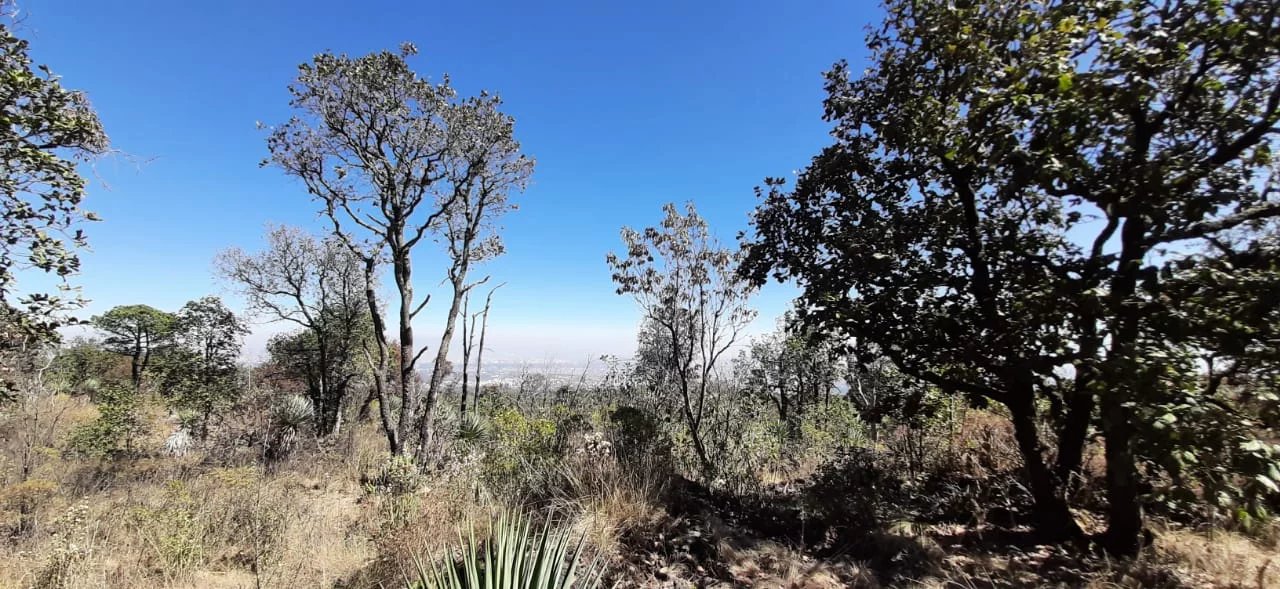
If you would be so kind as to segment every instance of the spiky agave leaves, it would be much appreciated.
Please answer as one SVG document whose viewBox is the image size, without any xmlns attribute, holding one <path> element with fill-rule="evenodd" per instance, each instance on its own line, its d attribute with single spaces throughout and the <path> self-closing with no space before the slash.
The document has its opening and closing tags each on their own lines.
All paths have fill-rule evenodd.
<svg viewBox="0 0 1280 589">
<path fill-rule="evenodd" d="M 483 420 L 476 415 L 468 414 L 459 420 L 457 432 L 457 440 L 460 442 L 469 446 L 476 446 L 481 444 L 487 440 L 489 436 L 488 430 Z"/>
<path fill-rule="evenodd" d="M 275 403 L 271 408 L 272 429 L 266 450 L 266 457 L 271 463 L 286 458 L 296 447 L 301 429 L 312 421 L 315 414 L 311 402 L 306 398 L 300 395 L 288 395 Z"/>
<path fill-rule="evenodd" d="M 297 394 L 284 397 L 274 404 L 271 413 L 274 424 L 277 428 L 299 430 L 314 418 L 314 410 L 312 404 L 307 398 Z"/>
<path fill-rule="evenodd" d="M 504 511 L 498 515 L 485 542 L 477 542 L 473 526 L 469 526 L 466 538 L 459 538 L 464 557 L 460 564 L 433 561 L 427 566 L 415 559 L 417 581 L 407 584 L 408 589 L 592 589 L 600 586 L 603 568 L 598 560 L 593 560 L 580 576 L 579 564 L 585 547 L 585 537 L 576 537 L 568 530 L 553 528 L 549 520 L 538 532 L 528 517 Z"/>
</svg>

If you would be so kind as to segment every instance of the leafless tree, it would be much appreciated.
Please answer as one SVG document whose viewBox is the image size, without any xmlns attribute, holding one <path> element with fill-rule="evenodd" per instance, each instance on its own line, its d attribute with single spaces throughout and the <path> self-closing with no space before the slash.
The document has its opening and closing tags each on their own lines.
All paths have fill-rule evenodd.
<svg viewBox="0 0 1280 589">
<path fill-rule="evenodd" d="M 478 407 L 481 389 L 481 382 L 482 360 L 489 313 L 494 292 L 506 283 L 502 283 L 489 290 L 482 311 L 468 315 L 470 293 L 468 292 L 464 300 L 462 336 L 463 354 L 462 383 L 460 410 L 460 417 L 465 417 L 468 405 L 468 369 L 472 355 L 476 357 L 474 376 L 474 399 L 472 403 L 472 407 Z M 478 348 L 475 340 L 477 335 L 476 325 L 477 319 L 480 323 Z"/>
</svg>

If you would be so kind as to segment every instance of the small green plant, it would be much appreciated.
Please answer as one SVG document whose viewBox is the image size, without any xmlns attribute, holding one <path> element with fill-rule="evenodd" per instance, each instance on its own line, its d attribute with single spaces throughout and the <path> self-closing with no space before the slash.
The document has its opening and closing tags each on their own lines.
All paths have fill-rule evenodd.
<svg viewBox="0 0 1280 589">
<path fill-rule="evenodd" d="M 124 385 L 114 384 L 103 387 L 97 394 L 96 402 L 100 416 L 94 421 L 81 426 L 72 432 L 69 442 L 70 448 L 77 452 L 94 457 L 113 457 L 133 452 L 136 438 L 143 432 L 143 421 L 140 414 L 140 401 L 136 390 Z"/>
<path fill-rule="evenodd" d="M 374 474 L 362 477 L 363 488 L 366 494 L 375 498 L 380 518 L 388 529 L 395 529 L 403 527 L 412 521 L 419 511 L 420 499 L 417 492 L 422 486 L 424 480 L 412 458 L 405 456 L 392 456 L 386 460 Z"/>
<path fill-rule="evenodd" d="M 579 565 L 585 545 L 583 537 L 575 539 L 568 530 L 553 529 L 549 521 L 538 533 L 527 516 L 503 512 L 498 515 L 485 542 L 477 542 L 473 526 L 469 529 L 465 540 L 459 539 L 463 556 L 461 563 L 432 561 L 426 566 L 419 560 L 415 560 L 417 580 L 406 585 L 407 589 L 537 589 L 594 588 L 600 586 L 602 569 L 598 561 L 593 561 L 579 577 Z"/>
</svg>

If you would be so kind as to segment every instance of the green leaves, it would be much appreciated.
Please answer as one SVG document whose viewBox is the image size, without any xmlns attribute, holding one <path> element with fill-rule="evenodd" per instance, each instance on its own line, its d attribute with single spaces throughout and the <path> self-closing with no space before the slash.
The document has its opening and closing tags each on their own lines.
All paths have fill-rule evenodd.
<svg viewBox="0 0 1280 589">
<path fill-rule="evenodd" d="M 16 37 L 7 25 L 0 23 L 0 92 L 4 97 L 0 115 L 0 205 L 0 353 L 15 353 L 26 343 L 58 339 L 56 328 L 72 320 L 65 314 L 83 302 L 65 280 L 79 270 L 79 258 L 75 250 L 85 245 L 85 239 L 76 226 L 93 218 L 79 207 L 85 195 L 85 182 L 76 169 L 76 163 L 106 152 L 108 141 L 95 112 L 81 93 L 64 88 L 47 67 L 32 65 L 26 41 Z M 58 294 L 47 292 L 23 292 L 19 289 L 15 272 L 20 269 L 34 269 L 58 278 Z M 0 390 L 9 380 L 5 369 L 0 369 Z"/>
<path fill-rule="evenodd" d="M 584 571 L 579 569 L 586 540 L 572 536 L 567 530 L 554 529 L 549 521 L 538 531 L 527 517 L 504 510 L 491 522 L 489 536 L 481 542 L 477 542 L 474 526 L 469 527 L 465 539 L 459 538 L 462 560 L 459 566 L 447 560 L 441 562 L 433 560 L 427 566 L 415 559 L 417 580 L 406 585 L 407 589 L 549 589 L 594 588 L 601 585 L 602 564 L 597 560 L 591 562 Z"/>
</svg>

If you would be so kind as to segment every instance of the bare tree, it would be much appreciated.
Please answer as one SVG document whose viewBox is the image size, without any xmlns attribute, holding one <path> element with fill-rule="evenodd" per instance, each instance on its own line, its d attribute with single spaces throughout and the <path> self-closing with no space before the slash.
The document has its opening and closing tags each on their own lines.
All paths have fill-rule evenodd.
<svg viewBox="0 0 1280 589">
<path fill-rule="evenodd" d="M 317 417 L 316 426 L 318 435 L 334 435 L 340 427 L 341 408 L 353 379 L 360 374 L 358 359 L 370 330 L 369 309 L 366 304 L 364 265 L 359 257 L 336 238 L 318 240 L 296 228 L 276 227 L 268 232 L 266 250 L 256 255 L 234 248 L 222 252 L 216 262 L 219 274 L 237 286 L 246 299 L 250 311 L 273 321 L 286 321 L 301 327 L 303 331 L 272 340 L 272 350 L 285 356 L 282 360 L 306 381 L 309 396 Z"/>
<path fill-rule="evenodd" d="M 310 193 L 320 201 L 337 237 L 364 261 L 369 276 L 384 251 L 389 258 L 398 297 L 400 413 L 394 429 L 384 420 L 392 453 L 401 454 L 416 423 L 420 428 L 419 442 L 429 438 L 435 391 L 430 388 L 424 405 L 416 388 L 415 364 L 427 348 L 416 349 L 412 322 L 430 300 L 414 300 L 412 251 L 424 238 L 435 234 L 452 244 L 455 220 L 463 210 L 462 219 L 479 218 L 469 231 L 465 259 L 471 261 L 483 240 L 476 237 L 489 211 L 504 208 L 507 185 L 500 181 L 505 162 L 518 159 L 518 145 L 512 138 L 512 119 L 498 111 L 500 99 L 483 92 L 479 97 L 459 98 L 447 79 L 435 85 L 409 69 L 406 59 L 417 51 L 407 43 L 396 53 L 384 51 L 357 58 L 323 52 L 299 67 L 299 76 L 290 89 L 296 115 L 269 135 L 270 162 L 303 181 Z M 369 353 L 377 388 L 384 387 L 390 353 L 371 284 L 366 299 L 374 315 L 377 360 Z M 459 269 L 455 263 L 448 277 L 465 286 L 467 264 Z M 445 330 L 451 335 L 457 312 L 451 310 Z M 441 361 L 436 362 L 431 383 L 439 384 Z"/>
<path fill-rule="evenodd" d="M 474 399 L 472 403 L 472 407 L 478 407 L 481 384 L 482 359 L 487 328 L 488 318 L 494 292 L 506 283 L 502 283 L 489 290 L 482 311 L 469 315 L 467 310 L 469 306 L 470 294 L 469 291 L 464 300 L 462 341 L 463 351 L 462 388 L 461 392 L 460 417 L 465 417 L 468 404 L 468 368 L 472 354 L 476 357 L 474 377 Z M 476 325 L 476 320 L 480 320 L 479 341 L 477 348 L 475 340 L 477 334 Z"/>
<path fill-rule="evenodd" d="M 680 396 L 681 411 L 705 475 L 715 474 L 716 466 L 709 456 L 702 432 L 707 397 L 719 360 L 734 343 L 741 331 L 756 315 L 748 305 L 748 299 L 755 290 L 736 273 L 740 256 L 737 251 L 721 247 L 690 202 L 683 216 L 672 203 L 664 206 L 665 218 L 660 226 L 639 232 L 625 227 L 621 232 L 626 248 L 625 259 L 611 253 L 606 257 L 620 294 L 631 294 L 640 306 L 646 326 L 654 331 L 645 341 L 657 346 L 649 351 L 672 376 L 672 381 Z"/>
</svg>

